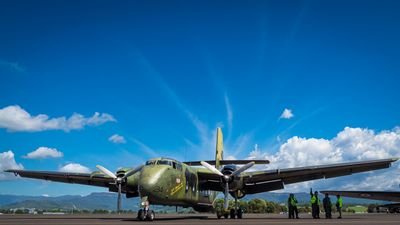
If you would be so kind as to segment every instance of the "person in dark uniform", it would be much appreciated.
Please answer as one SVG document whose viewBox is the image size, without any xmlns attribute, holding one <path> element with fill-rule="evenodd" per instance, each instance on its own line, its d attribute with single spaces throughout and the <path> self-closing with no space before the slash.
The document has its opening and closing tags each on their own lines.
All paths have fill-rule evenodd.
<svg viewBox="0 0 400 225">
<path fill-rule="evenodd" d="M 325 213 L 325 218 L 327 219 L 331 219 L 332 217 L 332 204 L 329 196 L 326 192 L 325 197 L 323 200 L 323 205 Z"/>
<path fill-rule="evenodd" d="M 289 217 L 289 219 L 295 219 L 293 218 L 299 219 L 298 214 L 297 204 L 298 202 L 294 195 L 295 194 L 290 194 L 288 200 Z M 295 216 L 296 214 L 296 218 Z"/>
</svg>

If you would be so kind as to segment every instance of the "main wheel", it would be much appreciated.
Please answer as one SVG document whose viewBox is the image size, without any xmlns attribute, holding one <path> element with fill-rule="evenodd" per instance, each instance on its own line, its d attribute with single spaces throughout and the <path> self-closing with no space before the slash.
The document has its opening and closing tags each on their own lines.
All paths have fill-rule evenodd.
<svg viewBox="0 0 400 225">
<path fill-rule="evenodd" d="M 144 210 L 142 209 L 141 208 L 138 212 L 137 219 L 141 221 L 145 220 L 146 216 Z"/>
<path fill-rule="evenodd" d="M 146 216 L 146 220 L 151 221 L 153 221 L 155 217 L 155 214 L 153 210 L 149 210 Z"/>
<path fill-rule="evenodd" d="M 238 219 L 242 219 L 243 213 L 242 209 L 240 207 L 237 211 L 237 217 Z"/>
<path fill-rule="evenodd" d="M 235 213 L 236 210 L 232 208 L 230 211 L 230 217 L 231 219 L 235 219 L 236 215 L 236 211 Z"/>
<path fill-rule="evenodd" d="M 228 212 L 224 212 L 224 218 L 227 219 L 228 219 L 229 215 L 229 213 Z"/>
<path fill-rule="evenodd" d="M 219 210 L 217 210 L 216 213 L 217 218 L 220 219 L 221 219 L 221 218 L 223 215 L 221 211 Z"/>
</svg>

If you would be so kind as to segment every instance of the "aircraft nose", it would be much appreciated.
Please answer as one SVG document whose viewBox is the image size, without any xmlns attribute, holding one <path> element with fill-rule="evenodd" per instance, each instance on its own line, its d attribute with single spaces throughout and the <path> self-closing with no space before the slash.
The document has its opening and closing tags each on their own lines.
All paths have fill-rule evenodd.
<svg viewBox="0 0 400 225">
<path fill-rule="evenodd" d="M 142 196 L 155 195 L 161 195 L 165 190 L 166 192 L 164 185 L 162 185 L 162 180 L 167 169 L 165 166 L 147 166 L 142 169 L 140 176 L 139 184 L 140 188 L 140 193 Z"/>
</svg>

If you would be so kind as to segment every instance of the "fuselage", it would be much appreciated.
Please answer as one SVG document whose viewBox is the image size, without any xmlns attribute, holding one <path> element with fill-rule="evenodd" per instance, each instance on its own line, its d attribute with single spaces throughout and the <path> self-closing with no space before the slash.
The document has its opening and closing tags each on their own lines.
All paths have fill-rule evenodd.
<svg viewBox="0 0 400 225">
<path fill-rule="evenodd" d="M 197 173 L 200 170 L 205 170 L 201 168 L 189 166 L 176 160 L 167 158 L 155 158 L 147 161 L 140 172 L 128 177 L 127 184 L 124 191 L 127 193 L 127 197 L 147 197 L 148 201 L 153 205 L 166 205 L 188 207 L 192 207 L 197 211 L 208 211 L 212 210 L 214 201 L 216 197 L 217 193 L 213 191 L 205 190 L 199 190 L 199 185 Z M 121 173 L 122 175 L 123 170 L 122 168 Z"/>
</svg>

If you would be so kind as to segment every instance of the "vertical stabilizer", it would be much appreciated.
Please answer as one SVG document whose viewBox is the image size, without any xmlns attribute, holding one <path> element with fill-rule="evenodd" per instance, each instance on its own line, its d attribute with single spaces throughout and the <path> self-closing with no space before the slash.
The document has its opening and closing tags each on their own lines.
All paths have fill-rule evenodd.
<svg viewBox="0 0 400 225">
<path fill-rule="evenodd" d="M 216 156 L 215 158 L 216 162 L 215 166 L 218 170 L 220 167 L 220 160 L 224 159 L 223 158 L 223 136 L 222 131 L 220 127 L 217 128 L 216 146 Z"/>
</svg>

